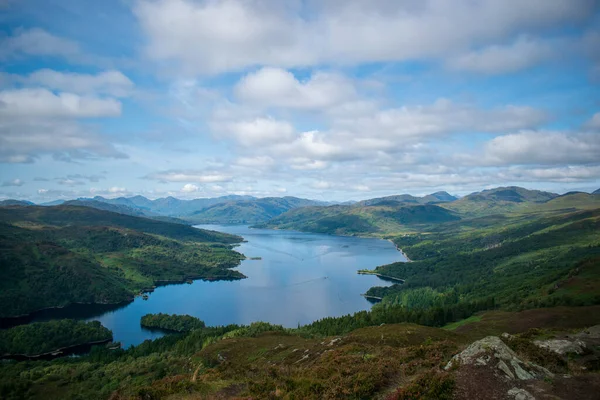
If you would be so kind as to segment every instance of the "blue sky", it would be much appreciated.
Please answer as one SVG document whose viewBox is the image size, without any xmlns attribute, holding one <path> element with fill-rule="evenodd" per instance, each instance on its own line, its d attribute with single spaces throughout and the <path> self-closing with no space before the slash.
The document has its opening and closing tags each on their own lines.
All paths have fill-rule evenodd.
<svg viewBox="0 0 600 400">
<path fill-rule="evenodd" d="M 0 0 L 0 198 L 22 198 L 40 202 L 60 198 L 143 195 L 152 198 L 170 196 L 190 198 L 238 194 L 261 196 L 289 195 L 329 200 L 361 199 L 399 193 L 424 194 L 440 190 L 461 194 L 506 184 L 562 192 L 573 190 L 591 191 L 600 188 L 600 4 L 593 0 L 402 0 L 286 0 L 109 0 L 105 1 L 53 0 Z"/>
</svg>

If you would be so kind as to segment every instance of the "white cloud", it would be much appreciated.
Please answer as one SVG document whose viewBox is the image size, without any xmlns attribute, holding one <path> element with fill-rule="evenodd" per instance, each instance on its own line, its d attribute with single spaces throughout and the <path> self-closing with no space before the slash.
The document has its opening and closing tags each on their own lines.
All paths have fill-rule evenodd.
<svg viewBox="0 0 600 400">
<path fill-rule="evenodd" d="M 10 57 L 26 55 L 31 56 L 60 56 L 68 58 L 74 57 L 80 53 L 80 49 L 77 43 L 73 41 L 55 36 L 42 29 L 36 28 L 27 30 L 21 29 L 15 31 L 12 36 L 5 37 L 0 39 L 0 59 L 5 59 Z"/>
<path fill-rule="evenodd" d="M 294 137 L 294 127 L 289 123 L 285 121 L 281 121 L 271 118 L 259 118 L 261 117 L 246 121 L 222 122 L 215 122 L 213 125 L 216 131 L 222 133 L 228 137 L 232 137 L 240 144 L 244 146 L 254 146 L 264 144 L 270 144 L 284 141 L 288 141 Z"/>
<path fill-rule="evenodd" d="M 127 191 L 127 189 L 123 187 L 116 187 L 116 186 L 108 189 L 108 192 L 112 194 L 119 194 L 126 193 Z"/>
<path fill-rule="evenodd" d="M 319 189 L 321 190 L 328 189 L 332 187 L 332 184 L 326 181 L 317 181 L 313 183 L 312 183 L 311 187 L 315 189 Z"/>
<path fill-rule="evenodd" d="M 242 166 L 247 167 L 256 167 L 258 168 L 271 166 L 275 164 L 275 160 L 269 156 L 258 156 L 254 157 L 239 157 L 235 164 Z"/>
<path fill-rule="evenodd" d="M 32 162 L 37 158 L 43 155 L 52 155 L 55 159 L 64 160 L 85 159 L 106 157 L 111 158 L 126 158 L 127 156 L 118 150 L 103 137 L 73 122 L 57 120 L 47 120 L 29 119 L 15 120 L 8 118 L 0 119 L 0 162 L 15 163 L 21 163 Z"/>
<path fill-rule="evenodd" d="M 242 78 L 234 89 L 238 98 L 245 102 L 257 105 L 304 109 L 324 109 L 348 101 L 356 97 L 356 92 L 351 81 L 339 74 L 319 72 L 314 73 L 310 78 L 304 81 L 298 81 L 291 72 L 278 68 L 265 67 Z"/>
<path fill-rule="evenodd" d="M 598 112 L 593 115 L 591 119 L 584 124 L 584 127 L 593 130 L 600 130 L 600 112 Z"/>
<path fill-rule="evenodd" d="M 64 179 L 58 179 L 57 182 L 59 185 L 72 186 L 85 185 L 85 182 L 77 180 L 66 178 L 62 178 Z"/>
<path fill-rule="evenodd" d="M 9 180 L 2 183 L 2 187 L 19 187 L 24 185 L 24 182 L 20 179 L 16 178 L 16 179 Z"/>
<path fill-rule="evenodd" d="M 191 193 L 196 192 L 200 189 L 199 188 L 197 185 L 191 184 L 186 184 L 182 187 L 181 192 L 186 193 Z"/>
<path fill-rule="evenodd" d="M 448 62 L 448 66 L 454 69 L 486 74 L 497 74 L 515 72 L 536 65 L 545 60 L 556 55 L 559 50 L 557 44 L 549 41 L 541 41 L 526 37 L 521 37 L 510 45 L 490 45 L 480 50 L 467 53 L 451 59 Z"/>
<path fill-rule="evenodd" d="M 212 171 L 177 170 L 167 171 L 153 173 L 146 176 L 146 179 L 156 180 L 160 182 L 183 182 L 208 183 L 226 182 L 231 180 L 231 177 L 227 175 Z"/>
<path fill-rule="evenodd" d="M 499 43 L 520 31 L 534 31 L 554 26 L 562 22 L 580 21 L 592 15 L 595 5 L 595 0 L 508 0 L 504 1 L 482 0 L 475 2 L 468 0 L 447 1 L 443 0 L 407 1 L 384 0 L 365 2 L 360 0 L 334 1 L 283 2 L 272 0 L 191 1 L 187 0 L 137 0 L 134 12 L 149 40 L 146 50 L 147 55 L 154 60 L 171 62 L 188 73 L 216 73 L 239 70 L 250 66 L 267 65 L 282 67 L 293 67 L 332 63 L 353 63 L 438 58 L 467 51 L 475 46 Z"/>
<path fill-rule="evenodd" d="M 600 141 L 598 141 L 597 135 L 569 134 L 563 132 L 541 131 L 524 131 L 518 133 L 505 135 L 497 137 L 488 142 L 485 147 L 485 156 L 488 162 L 495 164 L 553 164 L 568 163 L 575 164 L 596 163 L 600 158 Z"/>
<path fill-rule="evenodd" d="M 78 94 L 93 95 L 101 94 L 119 97 L 124 97 L 130 95 L 134 87 L 133 83 L 129 78 L 119 71 L 115 70 L 109 70 L 96 74 L 89 74 L 65 72 L 61 72 L 49 69 L 42 69 L 32 73 L 26 77 L 19 80 L 30 85 L 40 85 L 55 90 L 59 90 Z"/>
<path fill-rule="evenodd" d="M 113 99 L 105 99 L 88 96 L 81 96 L 70 93 L 63 93 L 55 94 L 46 89 L 17 89 L 13 90 L 0 91 L 0 116 L 7 117 L 23 117 L 27 118 L 36 117 L 73 117 L 77 118 L 92 117 L 112 117 L 121 115 L 121 103 Z"/>
<path fill-rule="evenodd" d="M 529 107 L 519 106 L 507 106 L 486 110 L 467 105 L 457 104 L 446 99 L 440 99 L 431 105 L 394 108 L 380 111 L 371 116 L 338 118 L 334 123 L 340 128 L 353 132 L 361 132 L 365 137 L 379 139 L 393 137 L 397 138 L 424 137 L 452 133 L 501 132 L 519 129 L 534 127 L 548 119 L 544 112 Z"/>
</svg>

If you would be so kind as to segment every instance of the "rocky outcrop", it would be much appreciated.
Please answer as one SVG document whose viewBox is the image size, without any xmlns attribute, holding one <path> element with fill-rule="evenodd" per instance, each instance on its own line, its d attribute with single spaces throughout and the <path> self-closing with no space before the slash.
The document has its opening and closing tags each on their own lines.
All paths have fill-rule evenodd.
<svg viewBox="0 0 600 400">
<path fill-rule="evenodd" d="M 510 389 L 507 394 L 516 400 L 535 400 L 535 397 L 532 395 L 527 391 L 523 389 L 518 388 L 514 388 Z"/>
<path fill-rule="evenodd" d="M 575 354 L 582 354 L 585 352 L 586 344 L 580 340 L 572 340 L 574 341 L 563 339 L 552 339 L 548 340 L 537 340 L 533 342 L 537 346 L 548 350 L 560 355 Z"/>
<path fill-rule="evenodd" d="M 496 369 L 497 373 L 511 380 L 525 380 L 536 379 L 553 376 L 551 372 L 544 368 L 535 364 L 519 359 L 516 353 L 507 346 L 499 337 L 494 336 L 490 336 L 473 343 L 462 352 L 454 356 L 444 369 L 449 370 L 455 365 L 491 366 Z"/>
</svg>

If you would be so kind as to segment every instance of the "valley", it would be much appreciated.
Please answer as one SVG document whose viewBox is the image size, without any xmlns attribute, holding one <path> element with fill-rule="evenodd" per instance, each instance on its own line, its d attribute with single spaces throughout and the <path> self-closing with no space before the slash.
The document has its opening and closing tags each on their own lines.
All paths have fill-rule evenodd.
<svg viewBox="0 0 600 400">
<path fill-rule="evenodd" d="M 225 397 L 288 398 L 472 398 L 487 390 L 545 392 L 564 397 L 572 382 L 579 382 L 581 398 L 590 398 L 600 384 L 597 353 L 600 293 L 600 195 L 573 192 L 562 195 L 510 187 L 483 191 L 457 199 L 439 192 L 422 198 L 404 195 L 367 200 L 353 204 L 322 205 L 300 202 L 286 211 L 272 213 L 261 207 L 254 226 L 232 225 L 190 226 L 180 221 L 157 220 L 157 215 L 132 215 L 131 210 L 99 210 L 96 204 L 40 206 L 11 203 L 0 208 L 3 254 L 1 266 L 4 279 L 2 316 L 14 316 L 43 308 L 79 303 L 111 303 L 132 300 L 135 294 L 164 282 L 189 280 L 191 284 L 162 286 L 121 308 L 87 317 L 124 345 L 120 350 L 99 345 L 78 359 L 59 358 L 30 365 L 15 361 L 0 365 L 0 392 L 6 399 L 35 398 L 43 391 L 50 398 L 221 398 Z M 495 360 L 516 363 L 529 377 L 521 382 L 516 368 L 501 371 L 509 377 L 500 379 L 493 366 L 476 368 L 466 360 L 452 367 L 452 358 L 467 348 L 486 348 L 492 345 L 511 357 Z M 548 351 L 544 341 L 573 341 L 572 334 L 581 339 L 581 353 L 570 355 Z M 4 330 L 5 338 L 24 336 L 16 330 L 63 322 L 51 319 Z M 49 344 L 29 342 L 28 352 L 44 352 Z M 216 214 L 233 206 L 228 202 L 209 207 Z M 469 375 L 481 376 L 481 384 L 474 384 Z M 86 341 L 86 332 L 69 344 Z M 237 206 L 252 204 L 253 200 L 243 199 Z"/>
</svg>

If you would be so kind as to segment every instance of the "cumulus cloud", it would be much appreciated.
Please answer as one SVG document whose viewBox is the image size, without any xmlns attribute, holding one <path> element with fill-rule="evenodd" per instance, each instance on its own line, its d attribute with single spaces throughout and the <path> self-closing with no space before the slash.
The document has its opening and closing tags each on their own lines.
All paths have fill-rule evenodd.
<svg viewBox="0 0 600 400">
<path fill-rule="evenodd" d="M 308 80 L 300 81 L 289 71 L 279 68 L 265 67 L 242 78 L 234 89 L 238 98 L 245 102 L 266 106 L 272 106 L 305 109 L 321 109 L 330 107 L 340 103 L 348 101 L 356 97 L 356 92 L 351 81 L 342 75 L 322 72 L 316 72 Z"/>
<path fill-rule="evenodd" d="M 478 51 L 474 51 L 452 58 L 448 62 L 448 66 L 454 69 L 486 74 L 493 74 L 508 73 L 522 70 L 536 65 L 545 60 L 557 55 L 557 44 L 546 41 L 537 40 L 527 37 L 521 37 L 516 41 L 509 45 L 490 45 Z"/>
<path fill-rule="evenodd" d="M 268 167 L 274 165 L 276 161 L 272 157 L 268 156 L 257 156 L 255 157 L 241 157 L 237 159 L 236 164 L 240 166 L 249 167 Z"/>
<path fill-rule="evenodd" d="M 14 179 L 2 182 L 2 186 L 4 187 L 19 187 L 24 185 L 24 182 L 20 179 L 16 178 Z"/>
<path fill-rule="evenodd" d="M 90 95 L 106 95 L 118 97 L 123 97 L 128 96 L 133 91 L 134 85 L 132 81 L 120 71 L 116 70 L 109 70 L 101 72 L 97 74 L 90 74 L 67 72 L 62 72 L 49 69 L 42 69 L 32 73 L 24 77 L 17 80 L 28 85 L 39 85 L 50 89 L 64 91 L 77 94 Z"/>
<path fill-rule="evenodd" d="M 244 146 L 254 146 L 264 144 L 270 144 L 289 140 L 294 137 L 295 129 L 288 121 L 281 121 L 268 117 L 267 118 L 259 117 L 251 120 L 227 122 L 215 121 L 212 126 L 216 131 L 223 134 L 227 137 L 232 137 L 240 144 Z"/>
<path fill-rule="evenodd" d="M 80 49 L 77 43 L 71 40 L 59 37 L 39 28 L 31 29 L 19 29 L 14 31 L 12 35 L 0 39 L 0 59 L 4 59 L 12 57 L 24 56 L 61 56 L 67 58 L 72 58 L 80 54 Z"/>
<path fill-rule="evenodd" d="M 68 160 L 102 158 L 126 158 L 127 156 L 101 136 L 71 121 L 53 120 L 40 120 L 36 119 L 24 120 L 0 119 L 0 162 L 15 163 L 26 163 L 31 162 L 43 155 L 49 155 L 59 160 Z"/>
<path fill-rule="evenodd" d="M 20 89 L 0 91 L 0 116 L 7 117 L 51 117 L 73 117 L 77 118 L 88 117 L 112 117 L 121 115 L 121 103 L 113 99 L 107 98 L 101 98 L 90 96 L 81 96 L 70 93 L 62 93 L 56 94 L 46 89 L 41 89 Z"/>
<path fill-rule="evenodd" d="M 191 193 L 196 192 L 200 189 L 199 188 L 197 185 L 191 184 L 186 184 L 182 187 L 181 192 L 186 193 Z"/>
<path fill-rule="evenodd" d="M 496 137 L 485 145 L 485 155 L 490 163 L 501 164 L 557 164 L 564 163 L 575 164 L 596 163 L 600 158 L 600 144 L 596 135 L 582 134 L 568 134 L 563 132 L 543 131 L 525 131 Z"/>
<path fill-rule="evenodd" d="M 78 180 L 66 178 L 60 178 L 56 180 L 59 185 L 69 186 L 72 186 L 85 185 L 85 182 Z"/>
<path fill-rule="evenodd" d="M 215 73 L 238 70 L 257 65 L 293 67 L 332 63 L 349 63 L 395 61 L 442 57 L 467 51 L 474 46 L 500 42 L 519 31 L 536 31 L 564 22 L 580 21 L 591 16 L 595 6 L 594 0 L 558 0 L 550 2 L 539 0 L 479 1 L 459 0 L 450 3 L 442 0 L 430 0 L 419 2 L 405 2 L 386 0 L 367 2 L 355 0 L 341 2 L 337 1 L 280 2 L 274 0 L 228 1 L 154 0 L 137 0 L 134 12 L 149 40 L 146 52 L 151 59 L 177 63 L 181 69 L 190 73 Z"/>
<path fill-rule="evenodd" d="M 593 115 L 591 119 L 584 124 L 584 127 L 591 130 L 599 130 L 600 132 L 600 112 L 598 112 Z"/>
<path fill-rule="evenodd" d="M 219 173 L 215 171 L 183 170 L 172 170 L 170 171 L 165 171 L 153 173 L 145 176 L 146 179 L 155 180 L 161 182 L 183 182 L 208 183 L 226 182 L 231 180 L 231 176 Z"/>
<path fill-rule="evenodd" d="M 394 108 L 382 110 L 370 116 L 363 116 L 356 118 L 350 115 L 344 118 L 339 118 L 334 122 L 336 126 L 353 132 L 376 133 L 367 136 L 373 138 L 392 137 L 399 138 L 422 137 L 452 133 L 500 132 L 533 127 L 547 120 L 547 115 L 542 111 L 527 106 L 507 106 L 488 109 L 482 109 L 469 105 L 458 104 L 446 99 L 439 99 L 435 103 L 428 105 Z"/>
</svg>

